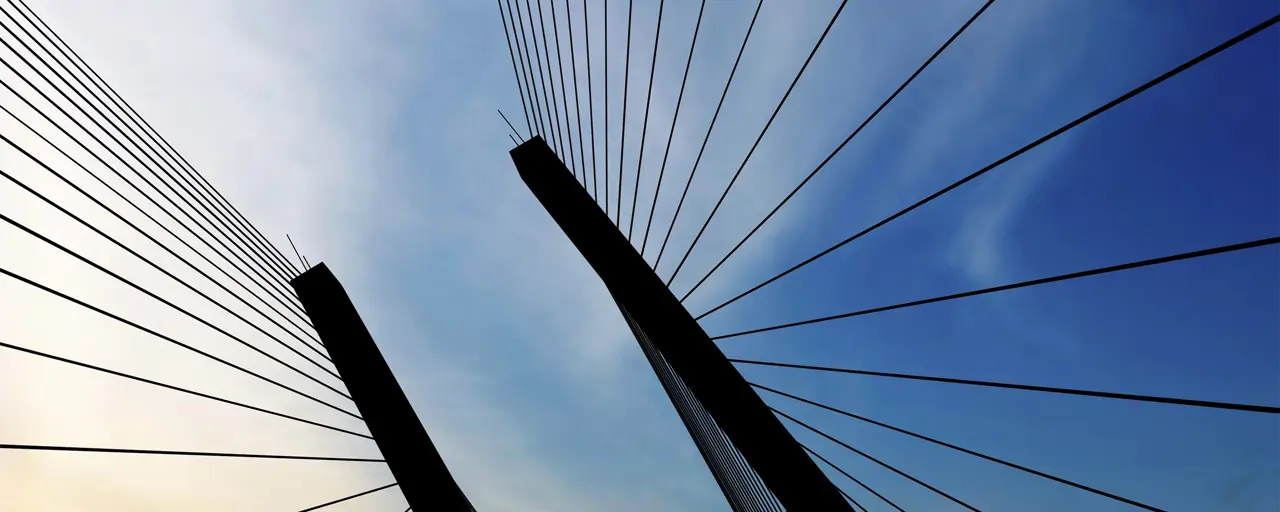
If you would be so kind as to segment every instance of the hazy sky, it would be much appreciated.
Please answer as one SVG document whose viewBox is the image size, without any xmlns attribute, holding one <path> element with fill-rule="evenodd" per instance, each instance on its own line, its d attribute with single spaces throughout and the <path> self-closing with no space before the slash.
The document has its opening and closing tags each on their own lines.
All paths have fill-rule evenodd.
<svg viewBox="0 0 1280 512">
<path fill-rule="evenodd" d="M 343 281 L 459 483 L 479 510 L 726 510 L 723 499 L 604 288 L 514 173 L 500 107 L 522 133 L 526 129 L 495 1 L 44 1 L 31 5 L 287 255 L 287 232 L 311 262 L 325 261 Z M 1280 234 L 1280 58 L 1280 32 L 1273 28 L 702 321 L 712 335 L 1261 238 Z M 685 304 L 696 315 L 1275 14 L 1275 2 L 1128 1 L 1002 2 L 994 5 Z M 722 341 L 720 347 L 734 357 L 1274 405 L 1280 402 L 1280 269 L 1274 247 Z M 1163 508 L 1182 510 L 1274 510 L 1280 506 L 1280 422 L 1271 416 L 743 367 L 749 379 Z M 680 297 L 983 3 L 978 0 L 849 3 L 673 285 Z M 182 395 L 0 348 L 0 442 L 377 457 L 371 441 Z M 260 461 L 4 451 L 0 453 L 0 511 L 296 510 L 391 482 L 380 463 Z M 0 340 L 362 432 L 360 422 L 0 275 Z M 658 272 L 668 277 L 840 1 L 766 2 Z M 1102 498 L 777 397 L 766 401 L 983 510 L 1127 510 Z M 24 233 L 0 222 L 0 266 L 346 408 L 346 400 Z M 752 1 L 709 0 L 650 236 L 663 235 L 756 3 Z M 323 375 L 312 365 L 2 178 L 0 212 L 311 374 Z M 0 143 L 0 168 L 290 344 L 294 339 L 6 144 Z M 643 221 L 666 140 L 699 2 L 665 4 L 639 201 Z M 143 198 L 112 172 L 142 167 L 117 144 L 96 145 L 7 68 L 0 79 L 37 107 L 2 89 L 0 103 L 131 199 Z M 601 1 L 591 3 L 597 136 L 612 140 L 608 167 L 616 177 L 627 3 L 609 3 L 609 130 L 603 124 Z M 8 116 L 0 116 L 0 132 L 184 257 L 195 254 Z M 635 2 L 624 192 L 632 194 L 658 1 Z M 955 505 L 807 431 L 795 435 L 907 510 L 947 510 Z M 152 204 L 139 205 L 217 263 L 195 262 L 240 296 L 250 297 L 216 269 L 237 270 Z M 403 511 L 400 493 L 390 489 L 332 509 Z M 5 48 L 0 57 L 65 108 L 74 108 Z M 838 474 L 834 481 L 873 511 L 889 508 Z M 36 112 L 40 110 L 90 146 L 83 151 Z M 16 10 L 5 0 L 0 23 L 14 30 Z M 582 4 L 573 1 L 574 30 L 581 36 Z"/>
</svg>

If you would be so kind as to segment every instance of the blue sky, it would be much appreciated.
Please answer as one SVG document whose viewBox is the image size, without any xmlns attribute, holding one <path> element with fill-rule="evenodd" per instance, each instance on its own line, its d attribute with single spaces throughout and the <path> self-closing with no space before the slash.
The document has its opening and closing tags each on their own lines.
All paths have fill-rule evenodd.
<svg viewBox="0 0 1280 512">
<path fill-rule="evenodd" d="M 111 8 L 65 0 L 34 6 L 283 249 L 289 232 L 311 261 L 323 260 L 341 277 L 462 486 L 481 510 L 713 510 L 728 509 L 602 285 L 516 176 L 499 107 L 522 132 L 526 128 L 494 2 L 385 2 L 363 7 L 339 2 L 125 2 Z M 708 334 L 718 334 L 1277 235 L 1280 198 L 1279 33 L 1273 28 L 701 321 Z M 685 304 L 699 313 L 1275 14 L 1274 2 L 1016 2 L 998 1 Z M 1273 247 L 726 340 L 719 345 L 731 357 L 1275 405 L 1280 401 L 1280 272 Z M 1274 510 L 1280 503 L 1280 440 L 1275 417 L 744 366 L 748 379 L 1151 504 L 1187 510 Z M 850 2 L 672 287 L 679 297 L 983 3 L 919 1 L 900 3 Z M 668 276 L 840 1 L 766 2 L 658 273 Z M 984 510 L 1122 510 L 1107 500 L 778 397 L 766 401 Z M 654 218 L 655 229 L 666 227 L 756 3 L 710 0 Z M 667 2 L 638 200 L 647 216 L 697 9 L 697 2 Z M 624 184 L 628 205 L 636 167 L 657 1 L 636 1 Z M 908 510 L 947 510 L 952 504 L 806 431 L 795 436 Z M 612 2 L 609 11 L 610 169 L 616 177 L 626 3 Z M 365 454 L 367 445 L 281 431 L 300 450 Z M 598 138 L 607 135 L 601 119 L 601 11 L 591 2 Z M 324 476 L 354 492 L 383 483 L 378 469 L 353 469 Z M 229 416 L 200 441 L 249 442 Z M 82 434 L 124 444 L 123 428 L 103 419 Z M 872 510 L 888 508 L 837 474 L 833 480 Z M 316 491 L 300 483 L 284 504 L 305 503 Z M 350 507 L 394 506 L 398 497 L 388 494 Z M 47 415 L 34 413 L 20 431 L 34 434 Z M 32 253 L 28 268 L 60 276 Z"/>
</svg>

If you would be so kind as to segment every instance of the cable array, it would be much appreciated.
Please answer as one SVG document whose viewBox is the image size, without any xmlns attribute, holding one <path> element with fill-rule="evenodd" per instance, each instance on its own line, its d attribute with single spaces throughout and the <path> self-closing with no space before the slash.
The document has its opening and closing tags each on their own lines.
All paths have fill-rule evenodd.
<svg viewBox="0 0 1280 512">
<path fill-rule="evenodd" d="M 289 282 L 310 265 L 288 237 L 301 267 L 289 259 L 42 19 L 21 0 L 6 0 L 0 7 L 0 65 L 8 74 L 0 80 L 0 107 L 9 122 L 0 137 L 0 147 L 11 154 L 0 166 L 0 182 L 32 205 L 28 211 L 0 205 L 0 227 L 87 270 L 94 279 L 114 283 L 131 294 L 127 300 L 103 302 L 61 283 L 1 265 L 0 276 L 7 289 L 45 295 L 70 306 L 70 310 L 123 327 L 128 336 L 121 341 L 151 352 L 155 341 L 181 350 L 179 356 L 213 372 L 264 385 L 305 406 L 318 405 L 355 423 L 363 420 Z M 0 350 L 23 359 L 38 360 L 192 400 L 200 408 L 248 411 L 267 420 L 301 425 L 367 442 L 374 437 L 351 427 L 290 410 L 292 401 L 265 407 L 257 396 L 243 400 L 221 390 L 147 376 L 145 370 L 126 369 L 43 348 L 35 338 L 21 345 L 0 339 Z M 383 463 L 382 458 L 81 445 L 70 443 L 18 443 L 0 439 L 0 450 L 91 454 L 334 462 Z M 36 214 L 87 233 L 81 237 L 45 229 L 24 217 Z M 85 239 L 128 258 L 106 258 L 82 245 Z M 125 312 L 141 304 L 155 312 L 147 315 Z M 193 326 L 178 333 L 168 316 Z M 525 107 L 527 128 L 533 132 L 535 113 Z M 361 496 L 367 492 L 306 509 L 314 510 Z M 51 183 L 63 188 L 57 193 L 46 189 Z M 515 65 L 515 43 L 509 48 Z"/>
<path fill-rule="evenodd" d="M 603 21 L 592 31 L 587 2 L 582 3 L 582 47 L 585 49 L 589 138 L 584 136 L 579 116 L 577 145 L 580 155 L 577 164 L 586 176 L 585 148 L 592 147 L 592 172 L 594 173 L 597 130 L 604 134 L 604 188 L 599 183 L 582 184 L 600 204 L 602 210 L 644 259 L 658 208 L 704 18 L 717 16 L 702 1 L 688 35 L 663 33 L 664 19 L 682 15 L 665 12 L 665 2 L 658 1 L 653 47 L 638 50 L 652 53 L 634 177 L 625 173 L 629 106 L 634 1 L 628 0 L 625 16 L 609 17 L 609 3 L 602 2 Z M 680 382 L 681 378 L 665 361 L 624 307 L 622 313 L 732 510 L 778 510 L 779 505 L 695 398 Z M 1275 15 L 1023 145 L 1017 149 L 695 316 L 698 321 L 727 307 L 1272 27 L 1280 20 Z M 739 330 L 711 337 L 718 341 L 1086 278 L 1102 279 L 1102 276 L 1168 264 L 1190 265 L 1193 261 L 1240 251 L 1263 251 L 1280 243 L 1280 237 L 1265 237 L 1190 251 L 840 313 Z M 980 22 L 984 15 L 998 8 L 995 0 L 985 0 L 867 115 L 851 124 L 851 130 L 689 287 L 677 296 L 683 304 L 865 131 L 875 129 L 873 120 L 893 114 L 890 105 L 913 93 L 911 86 L 928 73 L 928 68 L 947 57 L 947 50 L 969 33 L 1000 29 Z M 756 359 L 729 358 L 736 364 L 1032 392 L 1045 396 L 1077 396 L 1132 404 L 1151 403 L 1219 411 L 1273 415 L 1280 414 L 1277 406 L 798 364 Z M 1067 476 L 1061 476 L 758 383 L 747 383 L 770 398 L 781 397 L 1141 510 L 1162 510 L 1150 501 Z M 663 279 L 669 290 L 701 241 L 828 36 L 837 28 L 847 2 L 839 2 L 702 221 L 695 225 L 691 241 L 677 253 L 681 256 Z M 655 82 L 663 75 L 657 71 L 659 46 L 687 36 L 683 71 L 672 109 L 668 137 L 657 172 L 644 172 L 644 153 L 650 120 L 662 117 L 661 111 L 653 115 Z M 691 190 L 765 2 L 758 0 L 665 230 L 660 219 L 657 233 L 652 233 L 658 250 L 647 262 L 656 275 L 690 195 Z M 807 421 L 773 408 L 774 414 L 911 482 L 917 487 L 968 510 L 978 510 L 977 500 L 963 497 L 963 492 L 945 491 L 869 454 L 853 444 L 814 427 Z M 802 443 L 809 455 L 857 487 L 841 491 L 855 510 L 867 510 L 861 502 L 884 505 L 902 511 L 901 499 L 892 499 L 865 484 L 864 481 Z M 608 78 L 608 29 L 611 23 L 626 24 L 622 84 L 611 83 Z M 603 70 L 603 126 L 595 127 L 592 34 L 603 32 L 604 55 L 595 64 Z M 609 96 L 613 87 L 621 87 L 621 123 L 611 125 Z M 647 220 L 637 210 L 641 190 L 652 190 Z M 579 81 L 575 68 L 572 81 L 573 108 L 580 112 Z M 633 183 L 629 212 L 624 212 L 624 180 Z M 610 134 L 616 129 L 616 157 L 610 155 Z M 565 10 L 571 38 L 574 35 L 572 13 Z M 578 57 L 571 42 L 568 59 L 576 65 Z M 635 232 L 635 218 L 640 215 L 643 234 Z M 617 172 L 610 173 L 610 158 L 616 158 Z M 532 67 L 516 72 L 519 92 L 520 76 Z M 848 492 L 868 493 L 856 499 Z"/>
<path fill-rule="evenodd" d="M 311 265 L 286 234 L 300 267 L 283 253 L 22 0 L 7 0 L 0 6 L 2 110 L 9 120 L 0 147 L 17 157 L 0 164 L 0 181 L 52 217 L 93 234 L 90 240 L 128 255 L 128 264 L 145 269 L 145 278 L 78 246 L 72 236 L 43 229 L 0 206 L 0 226 L 130 292 L 165 314 L 199 326 L 200 336 L 176 333 L 165 318 L 142 318 L 41 277 L 0 266 L 0 279 L 74 307 L 75 311 L 127 329 L 137 343 L 162 342 L 218 372 L 241 377 L 355 420 L 363 420 L 290 282 Z M 553 0 L 497 0 L 500 22 L 525 124 L 524 132 L 497 108 L 515 146 L 540 137 L 560 155 L 563 164 L 656 276 L 765 3 L 757 1 L 667 227 L 652 263 L 644 259 L 667 171 L 705 14 L 708 2 L 701 2 L 690 34 L 663 34 L 666 0 L 658 0 L 652 48 L 636 48 L 651 60 L 633 176 L 626 174 L 635 4 L 627 0 L 618 138 L 611 139 L 609 61 L 609 0 L 599 4 L 602 22 L 592 31 L 591 3 L 583 1 L 577 18 L 572 0 L 566 0 L 563 16 Z M 782 503 L 730 439 L 700 399 L 624 307 L 621 312 L 717 485 L 734 511 L 782 511 Z M 695 321 L 720 311 L 1057 138 L 1082 126 L 1280 23 L 1274 15 L 912 203 L 889 212 L 879 220 L 693 317 Z M 720 341 L 1000 293 L 1166 265 L 1185 265 L 1234 252 L 1275 250 L 1278 235 L 997 285 L 738 330 L 711 337 Z M 1220 413 L 1278 415 L 1280 406 L 735 358 L 736 365 L 985 388 L 1131 404 L 1159 404 Z M 1162 510 L 1153 499 L 1027 465 L 908 428 L 763 384 L 746 382 L 765 397 L 803 404 L 813 413 L 834 414 L 1084 493 L 1144 510 Z M 799 182 L 678 297 L 684 303 L 862 133 L 900 97 L 914 93 L 910 86 L 968 32 L 999 29 L 978 23 L 996 2 L 986 0 L 937 48 L 833 148 Z M 206 390 L 42 349 L 0 340 L 5 351 L 193 398 L 212 407 L 228 407 L 370 441 L 373 436 L 339 424 L 234 398 L 223 390 Z M 761 126 L 707 214 L 696 226 L 669 275 L 661 279 L 668 291 L 693 254 L 830 34 L 836 30 L 848 1 L 836 7 Z M 372 463 L 386 462 L 378 458 L 0 442 L 0 450 L 36 452 Z M 662 119 L 662 101 L 654 101 L 660 45 L 689 41 L 663 154 L 656 172 L 644 173 L 646 141 L 651 119 Z M 812 422 L 770 405 L 769 410 L 789 425 L 838 446 L 923 492 L 969 510 L 979 511 L 981 497 L 936 486 L 847 439 L 815 427 Z M 890 498 L 809 445 L 799 445 L 840 480 L 840 491 L 855 510 L 867 510 L 859 500 L 903 510 L 898 492 Z M 303 509 L 318 510 L 397 486 L 395 482 Z M 595 120 L 595 70 L 602 72 L 602 122 L 598 129 Z M 639 213 L 641 190 L 652 189 L 647 220 Z M 631 181 L 632 200 L 624 221 L 625 183 Z M 44 181 L 67 188 L 57 195 L 41 188 Z M 218 348 L 203 347 L 190 338 L 208 336 Z M 579 91 L 581 59 L 588 90 Z M 616 148 L 616 174 L 611 169 L 611 140 Z M 593 33 L 602 51 L 593 63 Z M 223 355 L 222 346 L 242 350 L 238 356 Z M 582 97 L 588 104 L 584 131 Z M 640 215 L 643 233 L 634 231 Z"/>
</svg>

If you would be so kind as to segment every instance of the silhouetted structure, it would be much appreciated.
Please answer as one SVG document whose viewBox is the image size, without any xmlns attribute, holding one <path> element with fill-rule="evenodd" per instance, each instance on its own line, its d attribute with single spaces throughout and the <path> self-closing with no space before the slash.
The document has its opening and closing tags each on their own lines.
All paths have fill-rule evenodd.
<svg viewBox="0 0 1280 512">
<path fill-rule="evenodd" d="M 730 472 L 744 473 L 763 482 L 763 490 L 757 485 L 754 492 L 767 500 L 771 493 L 787 510 L 852 510 L 840 494 L 696 322 L 578 182 L 541 137 L 534 137 L 510 152 L 522 179 L 599 275 L 612 294 L 642 346 L 657 353 L 650 358 L 687 425 L 704 410 L 710 421 L 694 422 L 699 428 L 689 427 L 696 443 L 724 489 Z M 744 507 L 734 501 L 752 493 L 751 481 L 743 481 L 747 488 L 726 490 L 735 510 Z M 714 441 L 721 432 L 728 442 Z"/>
<path fill-rule="evenodd" d="M 325 264 L 321 263 L 290 281 L 348 390 L 411 508 L 422 511 L 471 511 L 475 510 L 452 477 L 342 286 Z"/>
<path fill-rule="evenodd" d="M 1012 172 L 1007 164 L 1068 133 L 1121 113 L 1118 107 L 1233 48 L 1262 34 L 1273 39 L 1280 15 L 1269 16 L 1153 77 L 1140 65 L 1132 88 L 1050 130 L 1021 138 L 1016 148 L 911 203 L 886 211 L 870 224 L 849 227 L 846 236 L 692 317 L 682 304 L 747 243 L 818 175 L 841 172 L 833 160 L 899 96 L 921 93 L 907 90 L 967 30 L 1005 30 L 977 23 L 995 0 L 987 0 L 864 119 L 851 119 L 848 134 L 675 300 L 668 288 L 689 260 L 708 228 L 849 2 L 841 0 L 779 98 L 705 218 L 680 217 L 695 176 L 718 185 L 722 176 L 697 175 L 706 149 L 722 109 L 755 108 L 760 102 L 725 104 L 755 26 L 765 0 L 757 0 L 715 107 L 677 197 L 664 179 L 681 105 L 694 57 L 707 0 L 702 0 L 691 34 L 663 28 L 665 0 L 658 2 L 651 47 L 636 48 L 638 68 L 632 72 L 632 38 L 647 46 L 647 19 L 633 28 L 633 2 L 497 0 L 529 140 L 499 111 L 518 148 L 512 153 L 522 177 L 600 275 L 733 510 L 848 510 L 837 494 L 863 512 L 859 499 L 919 510 L 921 501 L 902 499 L 908 490 L 923 491 L 971 511 L 990 506 L 992 493 L 966 489 L 953 494 L 912 475 L 916 467 L 862 451 L 872 439 L 843 440 L 796 417 L 811 413 L 834 414 L 987 462 L 1088 495 L 1145 510 L 1187 505 L 1186 493 L 1156 494 L 1181 484 L 1085 483 L 1096 475 L 1054 474 L 943 440 L 951 435 L 903 428 L 854 412 L 741 378 L 732 365 L 762 366 L 852 378 L 1122 401 L 1133 405 L 1191 407 L 1208 412 L 1280 415 L 1274 404 L 1231 402 L 843 367 L 838 360 L 823 366 L 771 360 L 726 359 L 712 342 L 922 306 L 1249 250 L 1280 249 L 1278 235 L 1002 284 L 707 336 L 695 322 L 716 313 L 879 231 L 902 223 L 897 220 L 988 175 Z M 389 465 L 397 481 L 337 498 L 307 498 L 306 512 L 341 504 L 399 486 L 415 510 L 471 510 L 341 286 L 323 265 L 313 269 L 295 246 L 301 267 L 293 263 L 22 0 L 6 0 L 0 4 L 0 61 L 11 78 L 0 83 L 9 92 L 0 102 L 0 145 L 13 156 L 0 163 L 0 185 L 85 230 L 147 267 L 148 278 L 119 270 L 117 257 L 96 261 L 94 251 L 77 252 L 70 233 L 26 223 L 23 201 L 0 202 L 0 227 L 64 256 L 146 297 L 158 311 L 137 316 L 117 310 L 125 295 L 107 300 L 79 299 L 75 284 L 0 267 L 0 299 L 15 285 L 52 297 L 83 314 L 105 319 L 141 337 L 120 342 L 158 343 L 267 390 L 368 423 L 370 435 L 356 427 L 309 419 L 290 402 L 275 401 L 273 407 L 228 398 L 222 388 L 152 378 L 92 362 L 93 354 L 58 354 L 41 349 L 54 334 L 28 340 L 0 340 L 0 351 L 182 395 L 206 406 L 269 416 L 275 420 L 377 443 L 387 460 L 336 454 L 265 453 L 77 444 L 27 444 L 4 433 L 0 450 L 102 456 Z M 684 69 L 656 175 L 643 169 L 660 43 L 684 56 Z M 162 317 L 174 314 L 229 346 L 251 349 L 230 357 L 188 344 Z M 782 428 L 776 415 L 802 429 L 795 432 L 876 465 L 846 470 Z M 621 84 L 610 80 L 609 26 L 619 26 L 626 15 Z M 857 476 L 881 469 L 913 483 L 882 494 Z M 644 92 L 638 142 L 627 137 L 630 86 Z M 807 405 L 807 412 L 785 412 L 767 405 L 755 391 Z M 679 220 L 695 222 L 692 240 L 682 250 L 669 243 Z M 677 200 L 668 221 L 653 224 L 664 190 Z M 1094 510 L 1094 503 L 1068 504 L 1066 493 L 1048 495 L 1060 507 Z M 849 485 L 841 491 L 814 467 L 819 462 Z M 673 266 L 664 284 L 655 273 L 665 253 Z M 68 485 L 17 490 L 75 495 Z M 592 62 L 601 73 L 601 103 L 595 101 Z M 643 258 L 652 227 L 656 253 L 650 266 Z M 578 63 L 585 64 L 586 95 L 579 94 Z M 44 195 L 50 178 L 66 186 L 58 194 Z M 56 265 L 36 265 L 36 273 L 64 271 Z M 290 382 L 301 378 L 319 387 L 309 391 Z M 560 33 L 568 35 L 567 56 L 560 45 Z M 721 2 L 726 9 L 741 9 L 742 2 Z M 1219 297 L 1190 289 L 1202 301 Z M 1240 80 L 1221 80 L 1234 93 Z M 1226 124 L 1245 126 L 1232 112 Z M 622 99 L 610 102 L 611 82 Z M 626 148 L 638 149 L 631 167 Z M 208 306 L 227 314 L 203 315 Z M 568 169 L 551 148 L 567 156 Z M 592 40 L 604 48 L 592 56 Z M 1229 432 L 1210 432 L 1215 442 Z M 1262 65 L 1259 77 L 1275 76 Z"/>
</svg>

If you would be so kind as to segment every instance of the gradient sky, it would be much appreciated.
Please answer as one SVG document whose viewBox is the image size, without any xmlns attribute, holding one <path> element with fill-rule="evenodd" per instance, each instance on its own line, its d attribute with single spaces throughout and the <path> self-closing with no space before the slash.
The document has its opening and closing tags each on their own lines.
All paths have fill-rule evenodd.
<svg viewBox="0 0 1280 512">
<path fill-rule="evenodd" d="M 289 254 L 287 232 L 311 262 L 326 262 L 342 280 L 460 484 L 480 510 L 726 510 L 724 501 L 603 286 L 516 176 L 499 107 L 523 133 L 526 127 L 494 1 L 437 2 L 46 0 L 31 5 L 276 244 Z M 701 321 L 712 335 L 1268 237 L 1280 234 L 1280 31 L 1274 27 Z M 685 304 L 696 315 L 1273 15 L 1275 2 L 1130 1 L 1022 2 L 998 1 Z M 1280 268 L 1274 246 L 1087 279 L 724 340 L 720 348 L 733 357 L 1272 405 L 1280 402 Z M 743 366 L 748 379 L 1167 509 L 1260 511 L 1280 509 L 1280 421 L 1265 415 L 979 389 Z M 672 287 L 680 297 L 982 4 L 981 0 L 849 3 Z M 371 442 L 112 379 L 0 349 L 0 442 L 377 456 Z M 295 510 L 388 483 L 381 466 L 326 462 L 258 462 L 0 452 L 0 510 Z M 358 422 L 258 383 L 0 276 L 0 339 L 354 429 Z M 840 1 L 766 2 L 658 274 L 670 273 Z M 983 510 L 1126 510 L 1101 498 L 779 397 L 766 401 Z M 0 265 L 321 396 L 340 399 L 7 225 L 0 225 Z M 756 2 L 709 0 L 653 225 L 666 228 Z M 271 342 L 11 185 L 0 181 L 0 211 L 251 340 Z M 647 215 L 698 7 L 697 2 L 666 3 L 639 202 Z M 0 167 L 205 290 L 209 284 L 8 147 L 0 146 Z M 795 436 L 908 510 L 950 510 L 959 507 L 800 428 Z M 631 195 L 658 2 L 641 0 L 635 6 L 624 191 Z M 598 138 L 612 137 L 609 169 L 616 174 L 626 2 L 609 4 L 610 130 L 602 125 L 600 1 L 591 10 Z M 0 130 L 131 219 L 142 218 L 6 116 Z M 5 90 L 0 102 L 62 146 L 72 144 Z M 333 510 L 403 510 L 403 497 L 386 490 Z M 833 480 L 873 511 L 889 508 L 840 476 Z M 31 96 L 12 73 L 0 69 L 0 80 Z"/>
</svg>

